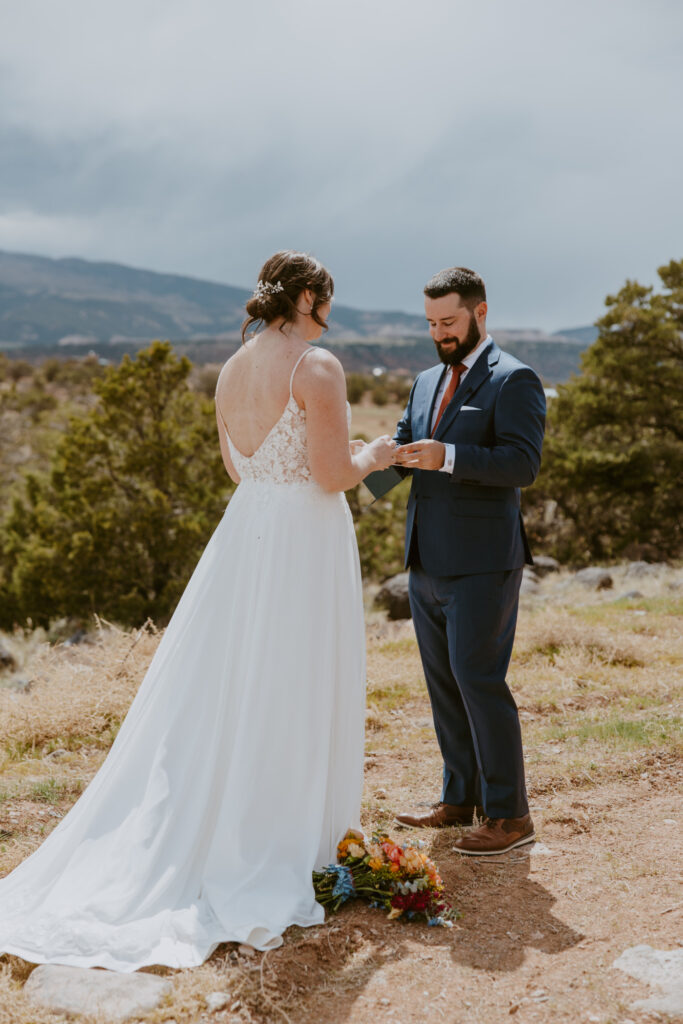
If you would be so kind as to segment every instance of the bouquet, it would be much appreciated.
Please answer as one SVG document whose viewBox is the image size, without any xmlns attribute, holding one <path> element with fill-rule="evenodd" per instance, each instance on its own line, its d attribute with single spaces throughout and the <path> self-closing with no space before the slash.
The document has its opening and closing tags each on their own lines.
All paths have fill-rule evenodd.
<svg viewBox="0 0 683 1024">
<path fill-rule="evenodd" d="M 423 851 L 424 841 L 415 840 L 399 845 L 382 833 L 375 834 L 369 842 L 362 833 L 350 830 L 337 847 L 337 863 L 312 873 L 317 902 L 332 911 L 338 910 L 343 903 L 352 898 L 366 899 L 371 905 L 389 910 L 388 919 L 403 919 L 424 918 L 430 926 L 452 926 L 452 919 L 459 916 L 444 898 L 443 882 L 433 861 Z"/>
</svg>

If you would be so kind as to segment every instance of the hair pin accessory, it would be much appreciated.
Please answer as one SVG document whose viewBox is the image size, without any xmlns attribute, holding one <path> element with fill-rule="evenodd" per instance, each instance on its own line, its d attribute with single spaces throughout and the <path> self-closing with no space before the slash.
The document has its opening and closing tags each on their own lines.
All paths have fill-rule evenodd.
<svg viewBox="0 0 683 1024">
<path fill-rule="evenodd" d="M 259 281 L 257 284 L 253 294 L 254 297 L 259 298 L 279 293 L 285 291 L 280 281 L 274 283 L 266 281 Z"/>
</svg>

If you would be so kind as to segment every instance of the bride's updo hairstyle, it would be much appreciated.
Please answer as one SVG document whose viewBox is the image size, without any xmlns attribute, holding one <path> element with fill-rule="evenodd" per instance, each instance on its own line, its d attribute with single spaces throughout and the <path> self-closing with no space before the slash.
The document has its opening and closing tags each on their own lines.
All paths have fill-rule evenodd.
<svg viewBox="0 0 683 1024">
<path fill-rule="evenodd" d="M 281 330 L 285 324 L 294 322 L 298 314 L 297 301 L 304 290 L 309 289 L 315 296 L 310 315 L 316 324 L 327 330 L 327 323 L 319 314 L 318 309 L 331 299 L 334 291 L 333 279 L 325 267 L 316 259 L 308 254 L 291 250 L 284 250 L 276 253 L 267 260 L 260 271 L 256 288 L 246 305 L 247 318 L 242 325 L 242 343 L 246 342 L 246 333 L 253 325 L 261 323 L 269 324 L 282 318 Z"/>
</svg>

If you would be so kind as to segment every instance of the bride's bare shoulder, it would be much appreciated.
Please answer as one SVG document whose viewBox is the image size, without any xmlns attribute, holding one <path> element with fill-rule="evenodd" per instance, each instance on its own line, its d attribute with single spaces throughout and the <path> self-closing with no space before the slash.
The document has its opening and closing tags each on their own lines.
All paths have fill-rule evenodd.
<svg viewBox="0 0 683 1024">
<path fill-rule="evenodd" d="M 218 375 L 217 382 L 217 387 L 225 384 L 226 380 L 232 376 L 235 371 L 241 369 L 245 360 L 246 355 L 244 346 L 242 346 L 228 358 L 221 368 Z"/>
<path fill-rule="evenodd" d="M 341 363 L 332 353 L 316 346 L 303 360 L 300 368 L 302 372 L 295 377 L 293 391 L 297 403 L 303 408 L 319 406 L 321 401 L 326 408 L 331 404 L 341 404 L 346 397 L 346 383 L 344 371 Z"/>
<path fill-rule="evenodd" d="M 341 361 L 328 350 L 315 346 L 302 362 L 303 376 L 311 382 L 320 382 L 338 379 L 345 376 Z"/>
</svg>

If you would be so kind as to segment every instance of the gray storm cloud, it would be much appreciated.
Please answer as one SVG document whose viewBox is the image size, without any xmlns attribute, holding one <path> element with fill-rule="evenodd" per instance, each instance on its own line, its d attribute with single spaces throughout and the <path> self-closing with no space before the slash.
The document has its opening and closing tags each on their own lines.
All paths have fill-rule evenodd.
<svg viewBox="0 0 683 1024">
<path fill-rule="evenodd" d="M 267 0 L 252 7 L 210 0 L 121 0 L 115 5 L 27 0 L 4 11 L 0 50 L 0 248 L 108 259 L 248 286 L 269 252 L 285 246 L 309 249 L 325 260 L 335 275 L 339 300 L 354 306 L 419 310 L 422 282 L 436 269 L 455 262 L 474 265 L 488 280 L 493 324 L 559 327 L 592 321 L 600 312 L 603 298 L 628 276 L 651 282 L 658 264 L 679 256 L 683 224 L 679 182 L 683 145 L 679 130 L 683 12 L 677 2 L 585 0 L 562 6 L 536 0 L 345 2 L 342 6 L 304 0 Z"/>
</svg>

